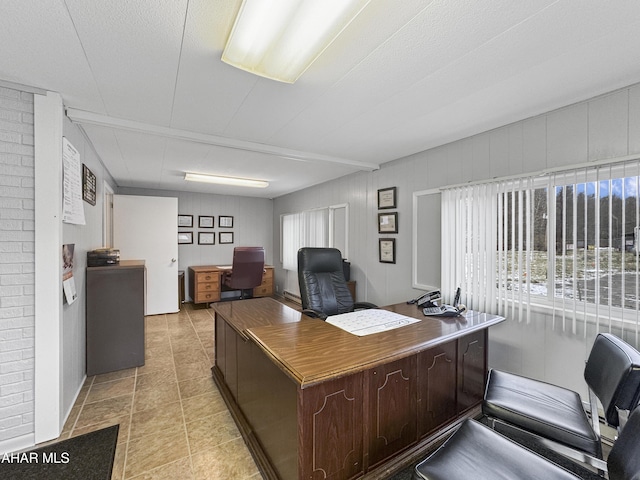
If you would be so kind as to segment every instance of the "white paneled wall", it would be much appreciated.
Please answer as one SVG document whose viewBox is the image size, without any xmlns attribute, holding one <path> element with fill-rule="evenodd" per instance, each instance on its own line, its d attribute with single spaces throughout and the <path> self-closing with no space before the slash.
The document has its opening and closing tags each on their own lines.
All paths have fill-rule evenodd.
<svg viewBox="0 0 640 480">
<path fill-rule="evenodd" d="M 603 159 L 640 153 L 640 85 L 635 85 L 596 98 L 384 164 L 380 170 L 370 173 L 359 173 L 275 199 L 274 204 L 274 251 L 279 249 L 279 214 L 338 203 L 349 202 L 351 211 L 350 245 L 353 279 L 357 281 L 357 300 L 366 300 L 382 305 L 405 301 L 419 293 L 412 289 L 411 224 L 412 192 L 461 183 L 533 172 Z M 527 325 L 512 319 L 491 330 L 490 363 L 497 367 L 524 373 L 582 391 L 582 369 L 595 332 L 572 335 L 562 332 L 555 332 L 550 319 L 542 318 Z M 396 264 L 383 264 L 378 262 L 377 189 L 393 186 L 398 188 L 399 234 L 388 236 L 396 239 L 397 253 Z M 276 282 L 283 276 L 276 274 Z"/>
<path fill-rule="evenodd" d="M 86 373 L 85 352 L 86 332 L 85 328 L 86 304 L 85 286 L 86 280 L 86 257 L 87 251 L 102 247 L 103 237 L 103 192 L 104 180 L 113 186 L 114 182 L 91 145 L 76 126 L 65 117 L 63 127 L 63 134 L 79 152 L 80 162 L 86 165 L 96 176 L 96 206 L 83 202 L 86 225 L 63 224 L 63 243 L 75 245 L 73 272 L 78 298 L 72 305 L 63 304 L 62 334 L 63 338 L 62 402 L 65 418 L 68 414 L 84 381 Z"/>
<path fill-rule="evenodd" d="M 172 197 L 178 198 L 178 214 L 193 215 L 193 228 L 179 228 L 179 231 L 193 231 L 194 244 L 179 244 L 179 270 L 185 270 L 185 285 L 187 301 L 191 298 L 188 286 L 188 267 L 194 265 L 226 265 L 231 263 L 234 246 L 264 246 L 266 255 L 266 264 L 274 263 L 273 248 L 273 200 L 258 198 L 158 190 L 122 188 L 117 193 L 129 195 L 140 195 Z M 198 245 L 198 232 L 215 232 L 215 245 Z M 200 216 L 214 216 L 214 228 L 198 228 L 198 218 Z M 234 232 L 234 244 L 219 244 L 219 232 Z M 234 217 L 233 228 L 219 228 L 219 215 Z"/>
</svg>

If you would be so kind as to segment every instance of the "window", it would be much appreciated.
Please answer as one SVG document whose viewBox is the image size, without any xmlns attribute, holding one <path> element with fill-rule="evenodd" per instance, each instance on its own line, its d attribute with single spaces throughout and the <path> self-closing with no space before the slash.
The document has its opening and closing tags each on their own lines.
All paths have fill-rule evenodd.
<svg viewBox="0 0 640 480">
<path fill-rule="evenodd" d="M 631 165 L 602 168 L 598 170 L 558 175 L 554 178 L 552 205 L 555 215 L 552 230 L 555 248 L 555 281 L 554 294 L 556 298 L 574 299 L 595 305 L 631 309 L 638 309 L 638 258 L 636 244 L 639 221 L 638 216 L 638 187 L 640 179 L 636 168 Z"/>
<path fill-rule="evenodd" d="M 328 216 L 329 208 L 325 208 L 295 213 L 282 215 L 282 254 L 283 268 L 287 270 L 297 271 L 297 253 L 300 248 L 305 247 L 324 247 L 328 245 Z"/>
<path fill-rule="evenodd" d="M 459 284 L 467 296 L 465 300 L 470 308 L 505 314 L 517 310 L 528 315 L 532 302 L 554 307 L 565 316 L 569 312 L 575 326 L 576 317 L 593 315 L 597 318 L 628 318 L 631 314 L 637 330 L 640 317 L 640 260 L 638 249 L 640 222 L 640 160 L 614 164 L 605 164 L 533 177 L 457 187 L 444 190 L 442 199 L 443 261 L 443 288 L 453 288 Z"/>
</svg>

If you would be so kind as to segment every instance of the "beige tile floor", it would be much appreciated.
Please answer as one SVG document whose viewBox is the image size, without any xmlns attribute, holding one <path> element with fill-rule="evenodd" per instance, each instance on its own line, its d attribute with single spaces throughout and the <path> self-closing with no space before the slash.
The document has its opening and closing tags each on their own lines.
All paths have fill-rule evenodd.
<svg viewBox="0 0 640 480">
<path fill-rule="evenodd" d="M 211 377 L 210 369 L 213 363 L 213 310 L 194 308 L 192 304 L 185 304 L 179 313 L 145 317 L 146 357 L 145 366 L 87 378 L 67 421 L 60 439 L 78 435 L 118 423 L 120 427 L 113 471 L 112 480 L 141 479 L 219 480 L 246 479 L 258 480 L 262 478 Z"/>
</svg>

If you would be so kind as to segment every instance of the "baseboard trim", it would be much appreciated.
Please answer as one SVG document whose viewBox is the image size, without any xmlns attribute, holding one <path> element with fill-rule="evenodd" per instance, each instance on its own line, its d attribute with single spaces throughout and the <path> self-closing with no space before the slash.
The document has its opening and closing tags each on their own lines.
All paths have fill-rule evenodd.
<svg viewBox="0 0 640 480">
<path fill-rule="evenodd" d="M 33 433 L 32 433 L 18 437 L 15 437 L 4 441 L 0 441 L 0 455 L 7 453 L 11 453 L 33 447 L 35 444 L 35 434 Z"/>
</svg>

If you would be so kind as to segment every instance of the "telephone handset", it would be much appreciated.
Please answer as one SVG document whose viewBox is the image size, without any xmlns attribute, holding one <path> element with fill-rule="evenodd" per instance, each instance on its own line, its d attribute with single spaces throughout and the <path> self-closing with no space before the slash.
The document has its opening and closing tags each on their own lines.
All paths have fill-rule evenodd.
<svg viewBox="0 0 640 480">
<path fill-rule="evenodd" d="M 431 303 L 441 298 L 441 294 L 439 290 L 434 290 L 424 294 L 417 298 L 406 303 L 415 303 L 418 307 L 427 306 Z"/>
</svg>

